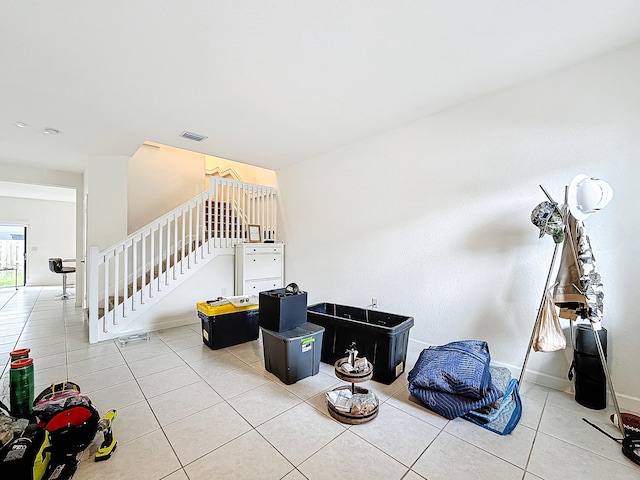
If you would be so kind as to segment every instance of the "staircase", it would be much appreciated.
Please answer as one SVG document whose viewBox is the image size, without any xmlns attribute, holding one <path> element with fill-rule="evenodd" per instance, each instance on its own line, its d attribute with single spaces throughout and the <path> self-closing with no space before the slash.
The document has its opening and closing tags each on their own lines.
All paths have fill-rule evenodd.
<svg viewBox="0 0 640 480">
<path fill-rule="evenodd" d="M 210 188 L 206 191 L 131 234 L 121 241 L 101 251 L 92 245 L 88 261 L 88 284 L 89 340 L 93 343 L 117 337 L 124 332 L 136 331 L 136 320 L 146 313 L 151 306 L 167 296 L 178 286 L 220 254 L 232 254 L 235 244 L 246 240 L 248 225 L 260 225 L 263 240 L 275 239 L 277 215 L 276 193 L 274 188 L 219 178 L 211 177 Z"/>
</svg>

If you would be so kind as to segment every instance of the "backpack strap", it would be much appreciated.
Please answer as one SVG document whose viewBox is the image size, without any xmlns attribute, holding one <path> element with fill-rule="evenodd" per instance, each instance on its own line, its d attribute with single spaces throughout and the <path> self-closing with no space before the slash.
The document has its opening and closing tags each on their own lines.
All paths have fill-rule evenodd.
<svg viewBox="0 0 640 480">
<path fill-rule="evenodd" d="M 11 416 L 11 413 L 9 408 L 1 401 L 0 402 L 0 410 L 4 410 L 8 416 Z M 1 411 L 0 413 L 2 413 Z"/>
</svg>

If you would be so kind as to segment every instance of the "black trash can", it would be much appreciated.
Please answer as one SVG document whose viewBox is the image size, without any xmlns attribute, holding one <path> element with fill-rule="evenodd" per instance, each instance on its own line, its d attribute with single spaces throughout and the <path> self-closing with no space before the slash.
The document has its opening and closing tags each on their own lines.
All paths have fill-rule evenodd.
<svg viewBox="0 0 640 480">
<path fill-rule="evenodd" d="M 598 410 L 606 408 L 607 404 L 607 388 L 606 379 L 591 325 L 576 325 L 575 334 L 574 358 L 569 374 L 569 380 L 575 375 L 575 400 L 581 405 L 588 408 Z M 602 328 L 598 333 L 606 361 L 607 353 L 607 330 Z"/>
</svg>

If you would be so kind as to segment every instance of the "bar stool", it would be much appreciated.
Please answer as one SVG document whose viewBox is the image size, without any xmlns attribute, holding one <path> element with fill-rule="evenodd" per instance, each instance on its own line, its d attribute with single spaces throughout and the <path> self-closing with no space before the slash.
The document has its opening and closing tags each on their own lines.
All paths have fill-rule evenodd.
<svg viewBox="0 0 640 480">
<path fill-rule="evenodd" d="M 67 274 L 71 273 L 75 273 L 76 270 L 75 267 L 64 267 L 62 258 L 49 258 L 49 267 L 52 272 L 63 275 L 63 292 L 60 297 L 64 300 L 71 298 L 72 295 L 67 293 Z"/>
</svg>

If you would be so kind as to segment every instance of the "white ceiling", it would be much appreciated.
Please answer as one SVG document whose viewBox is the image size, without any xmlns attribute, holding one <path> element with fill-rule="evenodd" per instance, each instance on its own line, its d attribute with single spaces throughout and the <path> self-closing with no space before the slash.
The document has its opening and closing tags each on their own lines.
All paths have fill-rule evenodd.
<svg viewBox="0 0 640 480">
<path fill-rule="evenodd" d="M 317 0 L 113 0 L 109 2 L 32 0 L 0 2 L 0 160 L 82 172 L 86 163 L 111 155 L 132 155 L 145 140 L 157 142 L 274 169 L 330 151 L 473 98 L 640 41 L 640 0 L 347 0 L 339 1 Z M 186 129 L 209 137 L 200 144 L 177 136 Z M 46 126 L 63 132 L 56 137 L 42 134 Z M 23 129 L 15 126 L 16 121 L 28 124 Z"/>
</svg>

